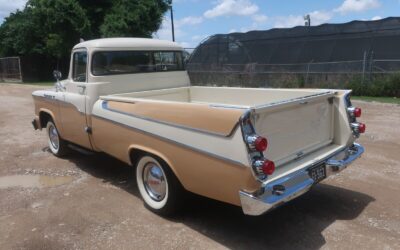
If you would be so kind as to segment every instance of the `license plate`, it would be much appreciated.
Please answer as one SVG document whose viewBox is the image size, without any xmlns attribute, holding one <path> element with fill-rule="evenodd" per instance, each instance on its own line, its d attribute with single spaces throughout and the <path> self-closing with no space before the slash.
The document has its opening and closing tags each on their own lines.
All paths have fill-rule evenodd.
<svg viewBox="0 0 400 250">
<path fill-rule="evenodd" d="M 326 178 L 326 169 L 325 164 L 323 164 L 313 167 L 311 167 L 308 171 L 308 172 L 310 176 L 314 181 L 316 183 L 317 183 Z"/>
</svg>

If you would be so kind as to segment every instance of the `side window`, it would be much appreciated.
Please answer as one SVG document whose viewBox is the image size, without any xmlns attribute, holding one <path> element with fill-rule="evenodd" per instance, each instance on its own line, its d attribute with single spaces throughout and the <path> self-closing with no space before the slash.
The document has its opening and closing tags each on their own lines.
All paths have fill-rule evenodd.
<svg viewBox="0 0 400 250">
<path fill-rule="evenodd" d="M 155 60 L 156 68 L 157 71 L 168 71 L 179 70 L 183 70 L 183 62 L 182 53 L 180 52 L 154 52 L 154 56 Z"/>
<path fill-rule="evenodd" d="M 86 72 L 87 64 L 87 52 L 83 51 L 79 52 L 75 52 L 73 55 L 73 73 L 72 75 L 73 81 L 78 82 L 86 82 L 86 78 L 87 70 Z"/>
</svg>

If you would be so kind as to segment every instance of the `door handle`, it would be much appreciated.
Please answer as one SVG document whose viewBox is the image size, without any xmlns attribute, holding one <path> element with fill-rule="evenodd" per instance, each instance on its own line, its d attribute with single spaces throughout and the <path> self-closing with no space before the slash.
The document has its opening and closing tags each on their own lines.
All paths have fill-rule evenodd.
<svg viewBox="0 0 400 250">
<path fill-rule="evenodd" d="M 80 89 L 79 93 L 82 94 L 84 94 L 86 87 L 85 85 L 77 85 L 78 89 L 79 87 Z"/>
</svg>

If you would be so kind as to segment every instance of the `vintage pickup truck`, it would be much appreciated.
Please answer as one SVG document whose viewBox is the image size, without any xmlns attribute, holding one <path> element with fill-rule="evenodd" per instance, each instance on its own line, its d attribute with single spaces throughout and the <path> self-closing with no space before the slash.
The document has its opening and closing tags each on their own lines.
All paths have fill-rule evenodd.
<svg viewBox="0 0 400 250">
<path fill-rule="evenodd" d="M 365 149 L 354 141 L 365 131 L 365 125 L 356 120 L 361 114 L 361 109 L 351 106 L 349 90 L 310 89 L 265 89 L 192 86 L 183 65 L 182 48 L 173 42 L 138 38 L 112 38 L 87 41 L 77 44 L 72 51 L 69 76 L 66 80 L 60 81 L 61 73 L 55 72 L 57 80 L 54 89 L 34 91 L 35 117 L 32 123 L 35 129 L 46 129 L 49 147 L 54 156 L 64 156 L 70 147 L 106 153 L 131 165 L 136 177 L 137 185 L 145 205 L 154 212 L 164 215 L 173 213 L 182 203 L 182 197 L 187 191 L 242 207 L 244 213 L 250 215 L 260 215 L 307 192 L 315 184 L 329 176 L 338 173 L 362 154 Z"/>
</svg>

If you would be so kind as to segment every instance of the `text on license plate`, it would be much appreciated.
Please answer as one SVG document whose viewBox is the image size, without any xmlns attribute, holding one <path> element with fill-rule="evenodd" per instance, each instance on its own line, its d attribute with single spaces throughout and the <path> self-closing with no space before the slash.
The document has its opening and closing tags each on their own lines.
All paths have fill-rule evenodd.
<svg viewBox="0 0 400 250">
<path fill-rule="evenodd" d="M 316 183 L 317 183 L 326 178 L 326 169 L 325 164 L 323 164 L 313 167 L 311 167 L 308 171 L 308 172 L 310 176 L 314 181 Z"/>
</svg>

